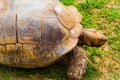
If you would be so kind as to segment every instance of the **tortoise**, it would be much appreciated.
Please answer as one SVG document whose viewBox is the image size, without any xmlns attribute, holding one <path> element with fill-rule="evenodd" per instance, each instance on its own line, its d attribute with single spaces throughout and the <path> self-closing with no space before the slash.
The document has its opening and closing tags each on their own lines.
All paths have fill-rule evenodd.
<svg viewBox="0 0 120 80">
<path fill-rule="evenodd" d="M 63 59 L 70 60 L 65 64 L 69 64 L 68 68 L 67 73 L 69 79 L 79 80 L 85 72 L 86 64 L 86 59 L 85 50 L 81 48 L 81 45 L 95 46 L 99 47 L 104 44 L 107 40 L 107 39 L 103 34 L 98 31 L 91 29 L 83 29 L 82 25 L 80 23 L 82 19 L 81 15 L 74 6 L 70 5 L 71 6 L 65 6 L 58 0 L 6 0 L 0 0 L 0 64 L 16 67 L 27 68 L 33 68 L 44 67 L 54 63 L 60 59 L 65 58 Z"/>
</svg>

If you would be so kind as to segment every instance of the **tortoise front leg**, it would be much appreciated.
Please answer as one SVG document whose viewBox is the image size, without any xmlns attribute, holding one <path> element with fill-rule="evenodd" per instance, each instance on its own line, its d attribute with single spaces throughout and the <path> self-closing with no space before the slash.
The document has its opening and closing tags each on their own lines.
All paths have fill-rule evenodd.
<svg viewBox="0 0 120 80">
<path fill-rule="evenodd" d="M 86 59 L 86 54 L 85 50 L 80 47 L 76 46 L 78 47 L 74 48 L 73 53 L 67 55 L 70 55 L 67 57 L 71 59 L 69 59 L 70 61 L 69 62 L 70 64 L 68 66 L 67 75 L 69 79 L 70 80 L 80 80 L 85 72 L 86 72 L 86 61 L 87 57 Z"/>
</svg>

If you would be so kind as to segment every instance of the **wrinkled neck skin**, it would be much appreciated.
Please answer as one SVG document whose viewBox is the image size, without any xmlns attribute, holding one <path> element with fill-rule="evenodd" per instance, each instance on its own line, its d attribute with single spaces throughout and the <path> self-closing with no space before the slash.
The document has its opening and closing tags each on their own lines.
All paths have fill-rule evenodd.
<svg viewBox="0 0 120 80">
<path fill-rule="evenodd" d="M 78 44 L 81 45 L 85 45 L 86 42 L 84 32 L 83 30 L 85 29 L 83 29 L 80 36 L 79 35 L 79 40 Z"/>
</svg>

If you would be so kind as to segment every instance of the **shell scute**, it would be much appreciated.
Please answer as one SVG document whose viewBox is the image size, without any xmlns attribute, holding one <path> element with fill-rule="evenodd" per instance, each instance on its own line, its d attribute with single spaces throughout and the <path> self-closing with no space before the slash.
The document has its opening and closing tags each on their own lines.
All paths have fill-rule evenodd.
<svg viewBox="0 0 120 80">
<path fill-rule="evenodd" d="M 71 15 L 71 11 L 69 10 L 61 4 L 62 5 L 59 4 L 54 7 L 54 11 L 55 11 L 60 22 L 68 29 L 70 29 L 74 27 L 75 21 L 75 20 L 72 14 Z"/>
</svg>

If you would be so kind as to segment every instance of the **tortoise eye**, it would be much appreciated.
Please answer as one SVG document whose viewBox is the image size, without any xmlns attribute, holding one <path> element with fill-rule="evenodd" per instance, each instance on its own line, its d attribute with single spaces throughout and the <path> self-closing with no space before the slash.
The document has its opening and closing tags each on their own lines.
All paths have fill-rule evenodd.
<svg viewBox="0 0 120 80">
<path fill-rule="evenodd" d="M 104 41 L 102 38 L 98 38 L 97 41 L 98 44 L 102 44 Z"/>
<path fill-rule="evenodd" d="M 104 40 L 100 38 L 98 38 L 97 41 L 99 42 L 103 42 Z"/>
</svg>

